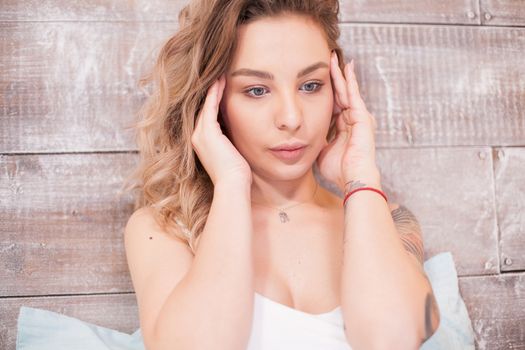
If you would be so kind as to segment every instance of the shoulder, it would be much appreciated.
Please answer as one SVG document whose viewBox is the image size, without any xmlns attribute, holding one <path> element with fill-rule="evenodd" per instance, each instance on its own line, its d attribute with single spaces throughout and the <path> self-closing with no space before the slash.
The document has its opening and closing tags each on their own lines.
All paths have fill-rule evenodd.
<svg viewBox="0 0 525 350">
<path fill-rule="evenodd" d="M 165 233 L 161 228 L 158 219 L 158 215 L 154 208 L 150 206 L 146 206 L 138 209 L 134 211 L 128 219 L 126 225 L 125 229 L 125 233 L 141 232 L 145 229 L 152 230 Z M 180 228 L 177 224 L 176 226 L 180 231 Z"/>
<path fill-rule="evenodd" d="M 124 232 L 124 236 L 126 244 L 131 243 L 129 244 L 135 243 L 139 244 L 147 240 L 155 240 L 157 242 L 167 243 L 176 241 L 180 243 L 186 244 L 186 242 L 180 238 L 169 234 L 164 230 L 160 226 L 157 219 L 157 215 L 154 209 L 150 206 L 146 206 L 138 209 L 131 214 L 126 224 Z M 181 228 L 176 225 L 175 230 L 181 230 Z"/>
<path fill-rule="evenodd" d="M 126 228 L 125 232 L 133 232 L 137 231 L 137 228 L 151 227 L 156 226 L 155 216 L 152 207 L 142 207 L 133 212 L 127 221 Z"/>
<path fill-rule="evenodd" d="M 142 207 L 133 212 L 127 221 L 124 232 L 124 235 L 126 242 L 133 241 L 140 239 L 143 239 L 154 231 L 157 232 L 162 232 L 155 218 L 154 210 L 150 207 Z"/>
<path fill-rule="evenodd" d="M 186 242 L 164 231 L 157 223 L 155 209 L 148 207 L 144 207 L 135 211 L 128 219 L 124 233 L 125 249 L 128 267 L 139 310 L 140 321 L 145 343 L 148 349 L 154 330 L 154 326 L 164 303 L 174 288 L 179 283 L 189 270 L 193 260 L 192 253 Z"/>
</svg>

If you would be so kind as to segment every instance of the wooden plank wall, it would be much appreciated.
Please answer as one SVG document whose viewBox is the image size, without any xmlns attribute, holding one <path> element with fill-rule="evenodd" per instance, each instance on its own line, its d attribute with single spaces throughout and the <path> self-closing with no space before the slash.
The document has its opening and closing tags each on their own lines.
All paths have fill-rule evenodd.
<svg viewBox="0 0 525 350">
<path fill-rule="evenodd" d="M 152 60 L 159 45 L 177 26 L 177 15 L 184 1 L 149 0 L 121 1 L 2 0 L 0 10 L 0 281 L 0 349 L 15 349 L 17 311 L 23 305 L 49 309 L 130 334 L 139 327 L 132 286 L 127 269 L 122 238 L 123 227 L 132 210 L 131 198 L 118 192 L 120 183 L 136 162 L 137 154 L 130 130 L 126 130 L 144 96 L 135 86 L 139 76 Z M 525 349 L 525 78 L 525 3 L 521 0 L 447 0 L 443 1 L 345 0 L 341 2 L 341 40 L 348 58 L 355 58 L 358 77 L 367 104 L 377 119 L 378 162 L 382 172 L 385 190 L 391 199 L 404 204 L 414 212 L 423 227 L 427 258 L 443 251 L 452 251 L 460 277 L 460 288 L 473 321 L 477 349 Z"/>
</svg>

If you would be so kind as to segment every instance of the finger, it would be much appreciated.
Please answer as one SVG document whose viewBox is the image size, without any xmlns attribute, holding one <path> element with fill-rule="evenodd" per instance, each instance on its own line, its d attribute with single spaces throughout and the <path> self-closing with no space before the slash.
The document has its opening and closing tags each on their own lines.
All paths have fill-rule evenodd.
<svg viewBox="0 0 525 350">
<path fill-rule="evenodd" d="M 220 84 L 219 84 L 217 100 L 217 108 L 218 110 L 223 95 L 226 82 L 225 74 L 224 73 L 220 76 L 219 81 Z"/>
<path fill-rule="evenodd" d="M 217 94 L 216 90 L 217 80 L 208 88 L 204 102 L 202 107 L 197 116 L 195 123 L 195 129 L 200 129 L 203 121 L 205 121 L 209 118 L 210 113 L 213 107 L 209 105 L 217 105 L 211 99 L 215 100 Z"/>
<path fill-rule="evenodd" d="M 345 120 L 347 123 L 349 129 L 354 124 L 359 122 L 363 123 L 367 123 L 371 126 L 373 126 L 373 121 L 370 114 L 367 110 L 366 106 L 359 92 L 359 89 L 355 73 L 353 67 L 354 63 L 353 59 L 349 64 L 345 65 L 344 70 L 348 92 L 348 96 L 350 101 L 350 107 L 346 110 L 342 112 L 345 114 Z"/>
<path fill-rule="evenodd" d="M 343 109 L 341 108 L 342 104 L 339 98 L 336 87 L 335 86 L 335 79 L 333 78 L 333 74 L 330 70 L 331 77 L 331 81 L 332 91 L 334 102 L 334 114 L 337 114 Z M 334 64 L 336 63 L 331 63 Z"/>
<path fill-rule="evenodd" d="M 348 93 L 349 98 L 349 102 L 350 102 L 348 107 L 353 110 L 367 111 L 366 106 L 359 92 L 359 88 L 354 69 L 354 61 L 352 58 L 351 62 L 344 67 Z"/>
<path fill-rule="evenodd" d="M 336 126 L 337 134 L 339 134 L 341 132 L 348 132 L 352 129 L 348 127 L 349 125 L 349 124 L 345 118 L 344 113 L 342 113 L 336 118 L 338 118 L 336 121 Z"/>
<path fill-rule="evenodd" d="M 212 123 L 217 120 L 218 109 L 219 97 L 219 89 L 221 84 L 220 79 L 217 79 L 210 87 L 207 92 L 206 99 L 203 108 L 203 114 L 204 112 L 203 121 L 208 123 Z"/>
<path fill-rule="evenodd" d="M 350 103 L 348 96 L 347 87 L 345 81 L 344 75 L 339 66 L 338 61 L 337 55 L 334 50 L 332 54 L 330 71 L 332 76 L 334 88 L 335 89 L 334 93 L 336 101 L 341 108 L 348 108 Z"/>
<path fill-rule="evenodd" d="M 335 116 L 335 115 L 339 115 L 342 111 L 342 110 L 338 105 L 338 104 L 334 102 L 332 115 Z"/>
<path fill-rule="evenodd" d="M 334 95 L 335 99 L 334 109 L 334 113 L 337 114 L 341 113 L 342 109 L 343 111 L 342 105 L 343 105 L 339 99 L 336 95 Z"/>
</svg>

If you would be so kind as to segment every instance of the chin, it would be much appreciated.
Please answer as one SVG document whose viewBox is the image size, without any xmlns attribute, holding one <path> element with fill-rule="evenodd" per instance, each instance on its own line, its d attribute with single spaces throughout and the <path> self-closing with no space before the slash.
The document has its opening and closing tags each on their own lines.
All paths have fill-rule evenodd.
<svg viewBox="0 0 525 350">
<path fill-rule="evenodd" d="M 282 181 L 294 180 L 300 178 L 310 171 L 313 165 L 313 161 L 305 157 L 299 161 L 295 163 L 291 164 L 287 164 L 280 161 L 276 159 L 263 165 L 259 164 L 252 168 L 257 175 L 266 178 L 275 180 Z"/>
</svg>

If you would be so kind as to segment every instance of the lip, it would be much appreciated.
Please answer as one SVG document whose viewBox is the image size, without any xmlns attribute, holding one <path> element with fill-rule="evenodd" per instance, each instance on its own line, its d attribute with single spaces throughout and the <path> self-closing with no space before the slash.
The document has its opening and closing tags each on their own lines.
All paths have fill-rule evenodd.
<svg viewBox="0 0 525 350">
<path fill-rule="evenodd" d="M 306 144 L 299 142 L 294 142 L 290 143 L 284 143 L 270 149 L 273 151 L 291 151 L 306 147 Z"/>
<path fill-rule="evenodd" d="M 306 145 L 299 146 L 292 146 L 288 145 L 286 146 L 280 146 L 276 148 L 270 149 L 273 155 L 283 161 L 287 163 L 293 163 L 299 160 L 305 153 Z"/>
</svg>

